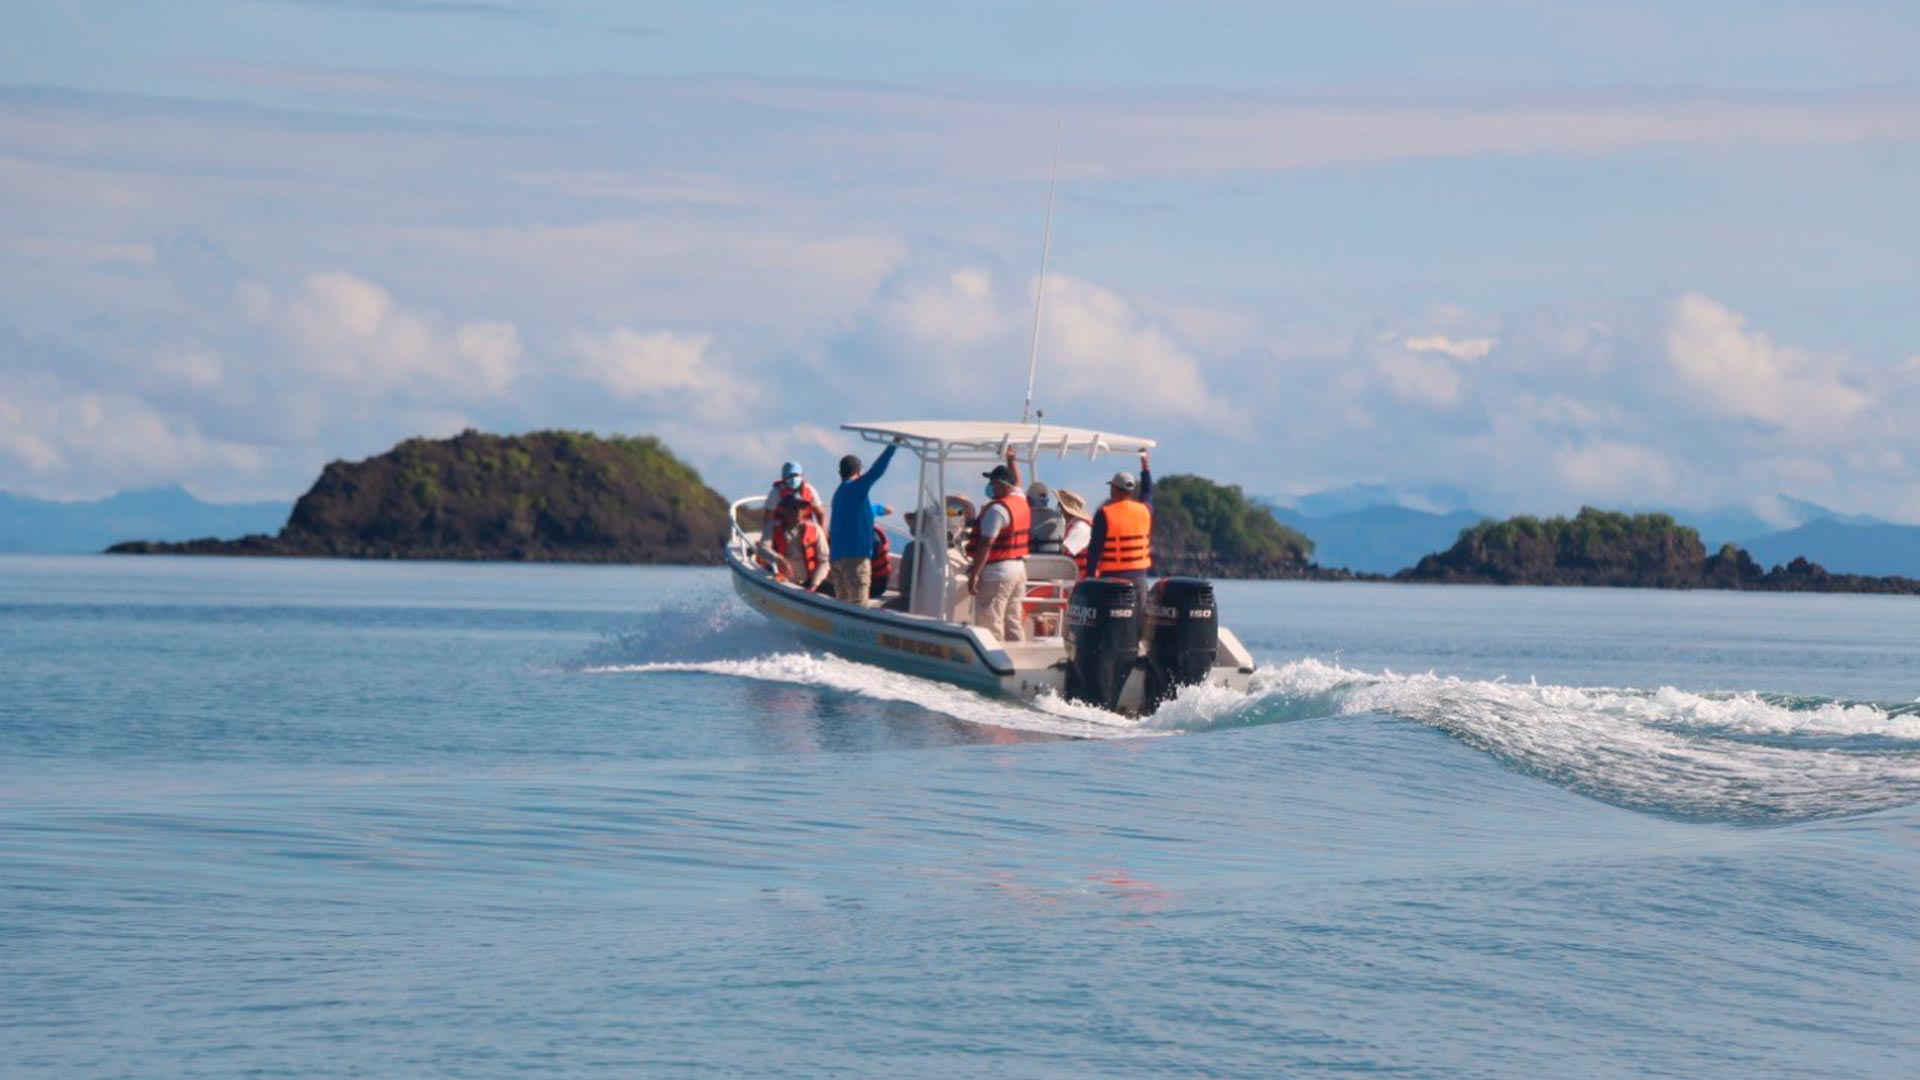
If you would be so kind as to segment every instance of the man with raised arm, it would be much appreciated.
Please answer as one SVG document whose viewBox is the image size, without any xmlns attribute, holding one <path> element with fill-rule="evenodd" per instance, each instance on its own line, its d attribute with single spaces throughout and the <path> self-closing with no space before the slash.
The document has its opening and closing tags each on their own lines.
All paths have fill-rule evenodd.
<svg viewBox="0 0 1920 1080">
<path fill-rule="evenodd" d="M 1138 479 L 1124 470 L 1115 473 L 1110 481 L 1109 498 L 1093 516 L 1085 563 L 1088 576 L 1127 578 L 1144 590 L 1152 565 L 1151 548 L 1152 514 L 1150 505 L 1152 485 L 1148 454 L 1143 451 L 1140 456 L 1141 473 Z"/>
<path fill-rule="evenodd" d="M 831 553 L 831 577 L 835 598 L 859 606 L 866 605 L 871 584 L 876 508 L 870 496 L 873 484 L 882 478 L 902 440 L 897 438 L 877 458 L 871 471 L 864 471 L 859 457 L 848 453 L 839 463 L 840 483 L 832 498 L 828 543 Z"/>
</svg>

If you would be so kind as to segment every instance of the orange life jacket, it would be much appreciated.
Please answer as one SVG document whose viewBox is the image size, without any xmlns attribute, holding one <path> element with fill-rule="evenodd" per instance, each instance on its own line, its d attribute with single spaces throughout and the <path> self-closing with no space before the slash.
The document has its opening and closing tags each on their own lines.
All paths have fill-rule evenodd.
<svg viewBox="0 0 1920 1080">
<path fill-rule="evenodd" d="M 791 553 L 793 530 L 784 530 L 775 534 L 773 550 L 787 560 L 787 573 L 780 576 L 804 587 L 811 583 L 821 564 L 821 551 L 822 531 L 817 523 L 811 520 L 804 520 L 800 527 L 800 551 Z M 797 577 L 789 576 L 799 570 Z"/>
<path fill-rule="evenodd" d="M 782 482 L 776 482 L 769 494 L 766 507 L 773 520 L 773 529 L 777 535 L 786 531 L 804 517 L 817 522 L 824 520 L 824 512 L 817 492 L 809 482 L 804 481 L 797 491 L 788 487 Z"/>
<path fill-rule="evenodd" d="M 1152 520 L 1150 507 L 1140 501 L 1128 499 L 1107 502 L 1099 511 L 1106 525 L 1099 565 L 1094 568 L 1094 577 L 1123 572 L 1150 570 L 1152 565 L 1150 543 Z"/>
<path fill-rule="evenodd" d="M 1009 518 L 1008 524 L 995 535 L 989 545 L 986 561 L 990 563 L 1025 558 L 1029 551 L 1030 507 L 1025 497 L 1017 493 L 1005 497 L 994 499 L 987 504 L 987 510 L 996 505 L 1004 508 Z"/>
<path fill-rule="evenodd" d="M 885 531 L 876 525 L 873 531 L 874 540 L 871 567 L 872 580 L 876 582 L 882 581 L 888 575 L 890 568 L 890 543 Z"/>
</svg>

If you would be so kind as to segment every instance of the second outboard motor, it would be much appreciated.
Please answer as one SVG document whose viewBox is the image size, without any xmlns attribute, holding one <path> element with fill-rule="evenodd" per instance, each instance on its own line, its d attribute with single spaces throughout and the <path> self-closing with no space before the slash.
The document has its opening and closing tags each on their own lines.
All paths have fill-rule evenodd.
<svg viewBox="0 0 1920 1080">
<path fill-rule="evenodd" d="M 1159 580 L 1151 589 L 1145 604 L 1146 712 L 1152 712 L 1184 686 L 1203 683 L 1215 664 L 1218 650 L 1218 620 L 1212 583 L 1194 578 L 1169 577 Z"/>
<path fill-rule="evenodd" d="M 1139 624 L 1137 620 L 1137 591 L 1130 580 L 1094 578 L 1080 581 L 1074 588 L 1068 601 L 1063 631 L 1067 660 L 1066 697 L 1070 700 L 1088 703 L 1117 712 L 1121 694 L 1138 660 Z"/>
</svg>

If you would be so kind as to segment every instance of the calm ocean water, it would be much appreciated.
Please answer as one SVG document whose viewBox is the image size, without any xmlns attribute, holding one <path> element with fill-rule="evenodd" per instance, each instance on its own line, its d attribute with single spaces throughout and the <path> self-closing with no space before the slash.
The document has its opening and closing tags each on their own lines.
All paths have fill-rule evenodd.
<svg viewBox="0 0 1920 1080">
<path fill-rule="evenodd" d="M 1062 706 L 1027 709 L 804 652 L 735 604 L 719 571 L 201 560 L 0 557 L 0 1076 L 25 1077 L 443 1076 L 1258 1077 L 1389 1073 L 1425 1077 L 1909 1077 L 1920 1065 L 1920 600 L 1891 598 L 1275 584 L 1223 585 L 1222 612 L 1265 665 L 1254 694 L 1190 696 L 1140 724 Z"/>
</svg>

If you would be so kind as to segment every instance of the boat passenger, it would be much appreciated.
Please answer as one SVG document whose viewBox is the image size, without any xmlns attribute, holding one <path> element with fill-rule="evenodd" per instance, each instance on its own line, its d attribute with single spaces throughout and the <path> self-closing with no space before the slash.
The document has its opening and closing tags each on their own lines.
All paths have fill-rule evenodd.
<svg viewBox="0 0 1920 1080">
<path fill-rule="evenodd" d="M 1032 519 L 1032 529 L 1030 535 L 1030 551 L 1035 554 L 1061 554 L 1067 524 L 1066 517 L 1055 501 L 1053 493 L 1047 484 L 1036 481 L 1026 488 Z"/>
<path fill-rule="evenodd" d="M 901 610 L 910 610 L 915 567 L 918 557 L 918 546 L 921 540 L 921 515 L 916 511 L 907 511 L 903 517 L 909 539 L 896 563 L 894 579 L 899 595 L 896 605 Z"/>
<path fill-rule="evenodd" d="M 787 531 L 776 536 L 774 550 L 779 560 L 775 574 L 779 580 L 795 584 L 810 592 L 818 592 L 829 573 L 829 547 L 825 532 L 818 522 L 802 514 Z"/>
<path fill-rule="evenodd" d="M 1055 495 L 1066 522 L 1060 552 L 1073 558 L 1083 579 L 1087 576 L 1087 549 L 1091 536 L 1091 520 L 1086 509 L 1084 498 L 1076 492 L 1061 488 Z"/>
<path fill-rule="evenodd" d="M 1150 506 L 1152 486 L 1148 455 L 1142 452 L 1140 479 L 1125 470 L 1116 472 L 1109 482 L 1109 498 L 1094 516 L 1086 556 L 1090 576 L 1130 579 L 1144 591 L 1152 564 L 1151 549 L 1152 512 Z"/>
<path fill-rule="evenodd" d="M 876 509 L 870 495 L 873 484 L 882 477 L 903 439 L 897 438 L 877 458 L 871 471 L 864 471 L 859 457 L 851 454 L 844 456 L 839 463 L 840 483 L 833 497 L 829 545 L 833 551 L 832 572 L 835 597 L 858 607 L 866 604 L 870 591 Z"/>
<path fill-rule="evenodd" d="M 973 598 L 973 624 L 993 630 L 1004 643 L 1025 640 L 1022 606 L 1027 580 L 1025 558 L 1029 550 L 1030 512 L 1025 495 L 1017 485 L 1017 471 L 1004 463 L 983 475 L 989 480 L 988 491 L 991 500 L 980 513 L 969 575 L 969 591 Z"/>
<path fill-rule="evenodd" d="M 802 467 L 798 462 L 788 461 L 783 464 L 780 479 L 774 483 L 764 503 L 765 511 L 761 536 L 762 541 L 776 540 L 791 528 L 798 515 L 807 514 L 820 523 L 825 521 L 823 506 L 815 488 L 805 480 Z M 789 496 L 795 500 L 789 505 Z"/>
<path fill-rule="evenodd" d="M 876 524 L 873 531 L 874 551 L 871 561 L 870 588 L 870 595 L 874 597 L 882 596 L 886 592 L 892 570 L 892 559 L 890 542 L 885 532 Z"/>
</svg>

